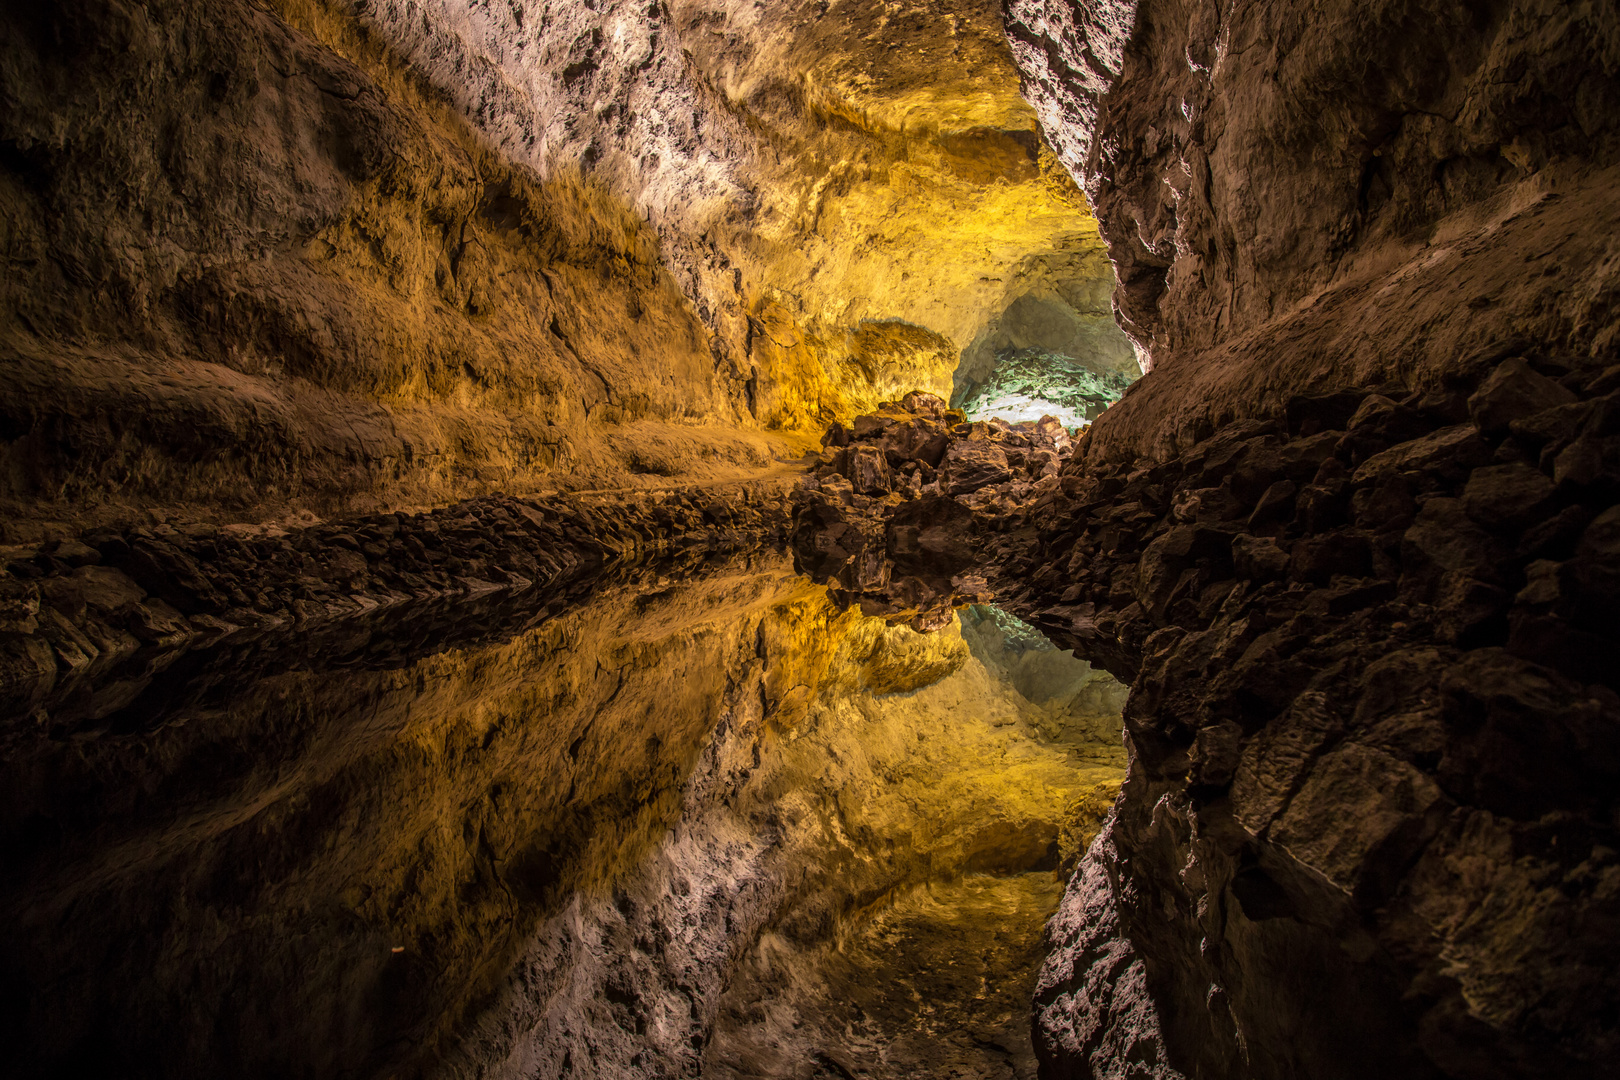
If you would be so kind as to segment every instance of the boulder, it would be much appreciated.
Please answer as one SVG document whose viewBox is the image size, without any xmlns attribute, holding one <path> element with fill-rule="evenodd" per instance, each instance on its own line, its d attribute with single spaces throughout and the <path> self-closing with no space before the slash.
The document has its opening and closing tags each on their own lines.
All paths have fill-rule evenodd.
<svg viewBox="0 0 1620 1080">
<path fill-rule="evenodd" d="M 1523 420 L 1549 409 L 1574 403 L 1576 396 L 1557 382 L 1538 373 L 1523 359 L 1513 358 L 1501 362 L 1468 401 L 1469 413 L 1479 429 L 1489 435 L 1505 435 L 1514 421 Z"/>
<path fill-rule="evenodd" d="M 1477 468 L 1470 476 L 1462 495 L 1464 509 L 1471 518 L 1490 528 L 1513 528 L 1544 516 L 1554 496 L 1555 488 L 1554 482 L 1537 469 L 1521 462 Z"/>
<path fill-rule="evenodd" d="M 970 437 L 954 442 L 946 453 L 942 463 L 942 486 L 950 495 L 959 495 L 974 491 L 991 484 L 1007 482 L 1013 478 L 1013 471 L 1002 447 L 985 439 Z"/>
<path fill-rule="evenodd" d="M 889 490 L 892 484 L 892 474 L 884 452 L 875 446 L 857 445 L 850 448 L 847 466 L 847 474 L 855 491 L 865 494 L 880 494 Z"/>
<path fill-rule="evenodd" d="M 918 391 L 914 391 L 904 396 L 900 404 L 906 411 L 938 421 L 944 421 L 947 409 L 947 403 L 937 395 Z"/>
<path fill-rule="evenodd" d="M 1472 424 L 1460 424 L 1438 430 L 1418 439 L 1399 444 L 1370 458 L 1357 468 L 1352 479 L 1356 487 L 1372 484 L 1389 475 L 1405 472 L 1430 472 L 1449 479 L 1461 477 L 1471 470 L 1490 462 L 1492 452 Z"/>
<path fill-rule="evenodd" d="M 146 598 L 147 593 L 127 575 L 113 568 L 99 565 L 86 565 L 77 569 L 70 576 L 48 578 L 40 583 L 41 594 L 57 609 L 78 622 L 88 612 L 104 617 L 120 615 Z"/>
</svg>

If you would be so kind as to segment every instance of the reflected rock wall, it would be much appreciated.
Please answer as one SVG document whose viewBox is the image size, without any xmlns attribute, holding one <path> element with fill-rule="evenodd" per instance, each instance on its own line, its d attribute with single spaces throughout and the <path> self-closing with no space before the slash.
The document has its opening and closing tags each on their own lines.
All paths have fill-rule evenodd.
<svg viewBox="0 0 1620 1080">
<path fill-rule="evenodd" d="M 34 696 L 28 712 L 7 719 L 4 910 L 13 928 L 0 955 L 15 1058 L 25 1072 L 275 1076 L 304 1071 L 389 1075 L 633 1076 L 705 1068 L 708 1040 L 729 1030 L 726 1056 L 752 1036 L 728 997 L 738 971 L 766 956 L 810 973 L 908 897 L 1028 891 L 1004 976 L 1018 1001 L 1033 977 L 1034 943 L 1061 879 L 1100 822 L 1123 771 L 1118 721 L 1079 690 L 1097 677 L 1044 682 L 1041 703 L 1017 696 L 996 641 L 951 632 L 925 636 L 837 609 L 768 550 L 612 563 L 531 589 L 438 599 L 438 606 L 350 613 L 289 634 L 276 628 L 151 644 Z M 950 908 L 912 923 L 940 949 L 950 946 Z"/>
</svg>

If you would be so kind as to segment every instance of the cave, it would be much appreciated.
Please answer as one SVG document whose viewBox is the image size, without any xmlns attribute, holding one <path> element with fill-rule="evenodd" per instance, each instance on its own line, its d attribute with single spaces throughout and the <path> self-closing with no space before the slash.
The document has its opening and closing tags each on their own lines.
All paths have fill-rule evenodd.
<svg viewBox="0 0 1620 1080">
<path fill-rule="evenodd" d="M 1583 1080 L 1615 1074 L 1620 1057 L 1620 57 L 1615 6 L 1542 0 L 1228 0 L 62 0 L 0 9 L 0 1034 L 12 1076 L 846 1080 Z"/>
</svg>

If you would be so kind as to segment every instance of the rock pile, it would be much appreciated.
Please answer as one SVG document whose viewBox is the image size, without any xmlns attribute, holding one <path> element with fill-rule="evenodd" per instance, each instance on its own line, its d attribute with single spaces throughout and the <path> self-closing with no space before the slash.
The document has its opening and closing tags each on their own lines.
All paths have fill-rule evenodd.
<svg viewBox="0 0 1620 1080">
<path fill-rule="evenodd" d="M 1000 604 L 1133 685 L 1125 717 L 1134 760 L 1113 824 L 1069 889 L 1037 1000 L 1038 1042 L 1053 1077 L 1104 1075 L 1134 1053 L 1190 1075 L 1307 1076 L 1576 1075 L 1620 1054 L 1620 1034 L 1605 1011 L 1620 990 L 1620 694 L 1620 506 L 1620 366 L 1536 358 L 1504 360 L 1481 381 L 1412 394 L 1395 387 L 1290 399 L 1279 417 L 1228 423 L 1167 461 L 1110 461 L 1082 446 L 1002 524 L 988 505 L 951 531 L 951 581 L 934 580 L 936 604 L 975 573 Z M 882 505 L 890 549 L 929 496 L 890 491 Z M 893 603 L 894 584 L 845 567 L 848 583 L 873 591 L 866 604 Z M 798 548 L 833 551 L 841 536 L 799 538 Z M 862 542 L 879 532 L 863 517 Z"/>
<path fill-rule="evenodd" d="M 1068 432 L 1053 418 L 1013 426 L 999 420 L 971 423 L 933 394 L 913 393 L 855 421 L 850 428 L 835 424 L 826 434 L 816 470 L 797 490 L 795 505 L 800 568 L 834 587 L 834 599 L 843 604 L 859 601 L 864 614 L 908 620 L 919 630 L 938 629 L 949 623 L 953 607 L 989 595 L 974 565 L 978 554 L 968 538 L 981 530 L 1003 531 L 1024 525 L 1023 508 L 1039 495 L 1056 493 L 1060 463 L 1072 444 Z"/>
<path fill-rule="evenodd" d="M 384 514 L 290 530 L 188 525 L 108 530 L 30 550 L 10 550 L 0 577 L 0 710 L 24 714 L 63 684 L 107 671 L 145 649 L 170 650 L 333 622 L 420 602 L 559 588 L 612 562 L 693 551 L 733 551 L 784 537 L 787 523 L 780 492 L 744 485 L 735 491 L 699 490 L 624 494 L 608 502 L 557 498 L 536 500 L 490 497 L 417 514 Z"/>
<path fill-rule="evenodd" d="M 1575 1075 L 1620 1050 L 1600 1002 L 1614 999 L 1620 950 L 1612 929 L 1619 914 L 1620 628 L 1611 615 L 1620 584 L 1620 368 L 1510 358 L 1472 391 L 1346 393 L 1292 400 L 1276 421 L 1233 423 L 1169 462 L 1149 464 L 1071 460 L 1037 546 L 1007 564 L 1005 581 L 1024 583 L 1001 602 L 1134 685 L 1126 716 L 1137 763 L 1112 833 L 1106 886 L 1075 884 L 1068 908 L 1115 908 L 1123 935 L 1146 957 L 1155 1000 L 1172 1004 L 1164 1058 L 1185 1071 L 1281 1076 L 1281 1061 L 1261 1063 L 1244 1047 L 1291 1045 L 1292 1060 L 1312 1076 L 1470 1074 L 1471 1061 L 1515 1062 L 1478 1075 Z M 1118 1030 L 1081 1035 L 1073 1009 L 1095 991 L 1097 943 L 1080 918 L 1048 965 L 1038 1004 L 1043 1043 L 1059 1075 L 1086 1075 Z M 1346 1045 L 1346 1015 L 1365 1042 Z"/>
</svg>

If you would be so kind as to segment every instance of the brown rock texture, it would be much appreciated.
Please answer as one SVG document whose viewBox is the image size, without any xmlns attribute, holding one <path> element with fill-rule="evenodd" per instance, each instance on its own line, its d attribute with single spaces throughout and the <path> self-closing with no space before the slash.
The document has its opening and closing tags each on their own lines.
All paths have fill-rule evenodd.
<svg viewBox="0 0 1620 1080">
<path fill-rule="evenodd" d="M 932 394 L 914 393 L 856 420 L 851 429 L 838 424 L 828 431 L 816 471 L 796 491 L 795 551 L 800 568 L 832 586 L 835 603 L 858 603 L 864 614 L 907 622 L 921 631 L 949 624 L 954 608 L 989 596 L 983 553 L 975 532 L 1002 532 L 1026 526 L 1029 503 L 1055 492 L 1061 451 L 1071 446 L 1069 433 L 1053 419 L 1013 426 L 999 420 L 970 423 Z"/>
<path fill-rule="evenodd" d="M 46 699 L 72 693 L 81 680 L 92 686 L 128 660 L 143 644 L 170 651 L 223 642 L 239 644 L 288 631 L 396 619 L 409 622 L 423 609 L 495 596 L 532 604 L 574 588 L 616 567 L 680 555 L 733 552 L 781 539 L 788 525 L 780 485 L 743 485 L 699 491 L 669 491 L 627 497 L 539 501 L 492 497 L 419 514 L 387 514 L 293 529 L 195 523 L 92 532 L 81 539 L 5 549 L 4 597 L 15 615 L 0 627 L 0 704 L 24 714 Z"/>
<path fill-rule="evenodd" d="M 1033 111 L 1021 98 L 998 4 L 990 0 L 781 0 L 677 0 L 667 3 L 531 0 L 501 5 L 384 2 L 366 6 L 364 20 L 448 95 L 501 152 L 547 176 L 581 167 L 660 230 L 665 260 L 715 337 L 716 353 L 753 385 L 750 408 L 762 421 L 817 430 L 916 388 L 946 394 L 959 353 L 1032 330 L 1043 339 L 1079 340 L 1116 366 L 1135 365 L 1131 347 L 1112 322 L 1105 295 L 1112 278 L 1083 198 L 1043 142 Z"/>
<path fill-rule="evenodd" d="M 1232 0 L 508 0 L 72 0 L 0 10 L 0 925 L 0 1040 L 24 1075 L 681 1076 L 1509 1080 L 1601 1076 L 1620 1058 L 1620 337 L 1620 18 L 1612 4 L 1547 0 Z M 1100 373 L 1149 372 L 1089 428 L 967 420 L 948 403 L 1009 351 L 1080 353 Z"/>
<path fill-rule="evenodd" d="M 803 437 L 920 385 L 946 393 L 962 350 L 1022 335 L 1085 342 L 1128 364 L 1131 350 L 1108 316 L 1101 244 L 1085 201 L 1042 142 L 991 5 L 786 4 L 376 4 L 81 0 L 6 12 L 0 66 L 0 240 L 8 270 L 0 295 L 0 496 L 17 541 L 128 519 L 144 508 L 222 522 L 436 505 L 494 491 L 520 494 L 738 477 L 803 453 Z"/>
<path fill-rule="evenodd" d="M 977 574 L 1002 603 L 1133 684 L 1126 716 L 1133 766 L 1112 822 L 1069 887 L 1037 994 L 1037 1041 L 1050 1076 L 1590 1076 L 1615 1059 L 1615 888 L 1615 621 L 1602 604 L 1612 572 L 1606 537 L 1618 490 L 1605 442 L 1616 360 L 1613 260 L 1620 25 L 1611 6 L 1525 2 L 1197 6 L 1172 0 L 1090 5 L 1010 0 L 1007 33 L 1050 142 L 1092 200 L 1119 279 L 1114 307 L 1152 370 L 1090 429 L 1051 493 L 1024 504 L 1014 528 L 935 515 L 952 551 L 977 554 L 934 590 L 947 595 Z M 871 605 L 893 601 L 873 574 Z"/>
<path fill-rule="evenodd" d="M 1066 903 L 1119 920 L 1111 939 L 1071 916 L 1036 995 L 1055 1075 L 1089 1075 L 1131 1048 L 1122 1028 L 1079 1019 L 1123 989 L 1120 1020 L 1157 1007 L 1163 1027 L 1131 1034 L 1185 1075 L 1583 1076 L 1614 1053 L 1615 1026 L 1596 1002 L 1610 999 L 1616 960 L 1613 796 L 1620 724 L 1613 621 L 1554 583 L 1589 574 L 1618 490 L 1608 473 L 1555 483 L 1556 461 L 1588 429 L 1558 406 L 1526 399 L 1513 429 L 1492 434 L 1503 371 L 1555 398 L 1572 391 L 1602 415 L 1610 369 L 1510 360 L 1474 394 L 1298 398 L 1278 422 L 1238 422 L 1162 465 L 1134 467 L 1072 461 L 1059 517 L 1024 572 L 1049 599 L 1061 580 L 1066 601 L 1029 617 L 1133 683 L 1127 721 L 1137 756 L 1106 850 Z M 1120 938 L 1134 950 L 1135 984 L 1108 986 Z"/>
<path fill-rule="evenodd" d="M 704 329 L 659 261 L 657 238 L 601 187 L 566 178 L 545 184 L 494 153 L 379 42 L 321 6 L 165 3 L 126 6 L 87 2 L 7 10 L 3 58 L 5 275 L 0 442 L 6 514 L 13 522 L 54 515 L 69 525 L 116 519 L 153 504 L 220 521 L 276 519 L 291 509 L 335 510 L 449 502 L 488 490 L 589 486 L 638 474 L 709 476 L 768 466 L 781 442 L 737 431 L 742 387 L 716 372 Z"/>
<path fill-rule="evenodd" d="M 1618 212 L 1613 168 L 1620 145 L 1620 26 L 1610 5 L 1524 1 L 1482 4 L 1425 0 L 1292 6 L 1257 0 L 1216 7 L 1173 0 L 1075 5 L 1044 0 L 1010 0 L 1006 31 L 1049 140 L 1092 199 L 1120 282 L 1114 298 L 1122 326 L 1149 352 L 1156 373 L 1096 433 L 1114 452 L 1166 454 L 1182 440 L 1236 418 L 1274 413 L 1291 394 L 1396 381 L 1423 389 L 1531 347 L 1574 356 L 1613 350 L 1613 268 L 1605 246 Z"/>
<path fill-rule="evenodd" d="M 898 619 L 971 596 L 989 597 L 1132 685 L 1125 713 L 1132 767 L 1112 820 L 1070 884 L 1036 993 L 1037 1047 L 1049 1076 L 1588 1076 L 1618 1051 L 1610 1003 L 1620 962 L 1620 847 L 1614 798 L 1620 776 L 1620 642 L 1609 604 L 1620 473 L 1606 452 L 1620 366 L 1515 356 L 1483 379 L 1431 393 L 1351 392 L 1292 398 L 1277 418 L 1234 422 L 1163 462 L 1114 462 L 1087 435 L 1042 485 L 1007 488 L 1015 509 L 895 487 L 881 499 L 838 505 L 821 477 L 800 514 L 799 558 L 839 579 L 845 600 Z M 943 461 L 973 443 L 967 427 L 952 430 Z M 941 554 L 915 569 L 913 534 Z"/>
</svg>

